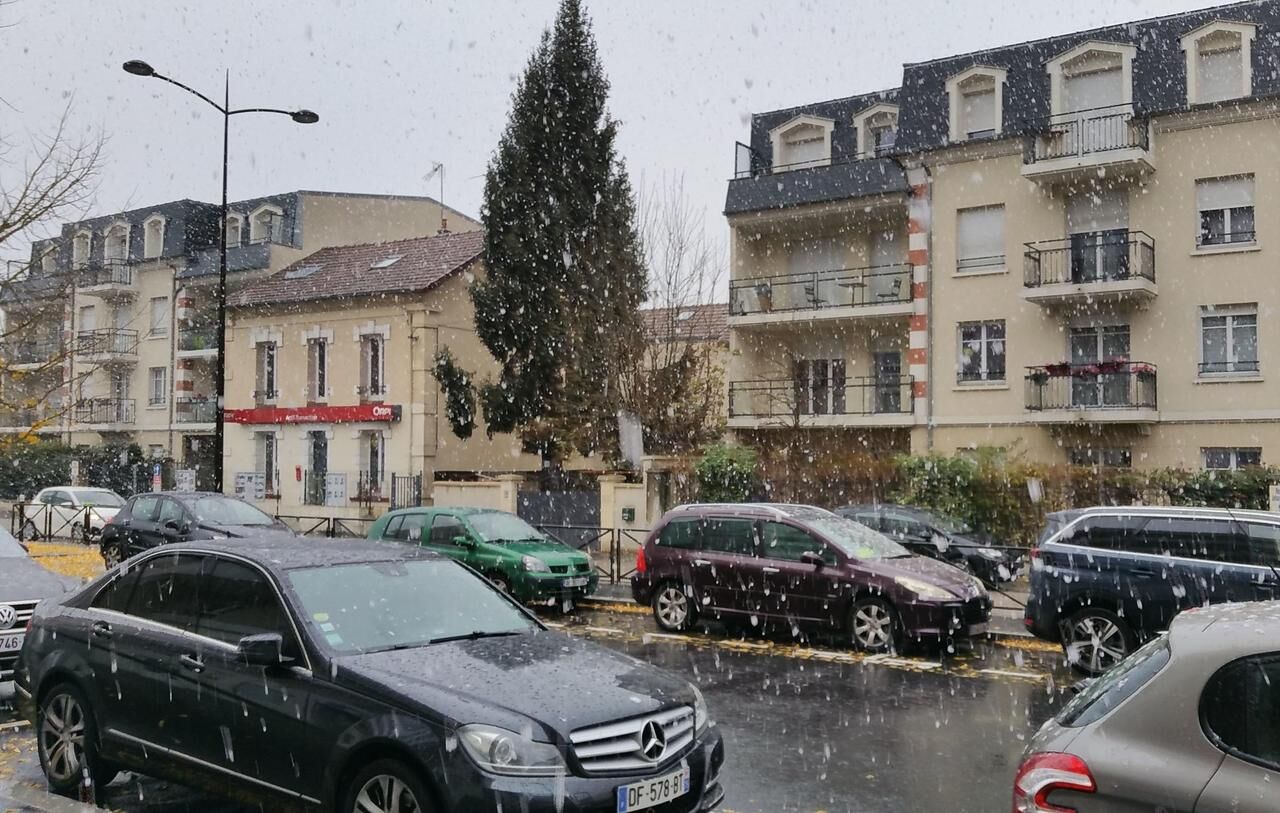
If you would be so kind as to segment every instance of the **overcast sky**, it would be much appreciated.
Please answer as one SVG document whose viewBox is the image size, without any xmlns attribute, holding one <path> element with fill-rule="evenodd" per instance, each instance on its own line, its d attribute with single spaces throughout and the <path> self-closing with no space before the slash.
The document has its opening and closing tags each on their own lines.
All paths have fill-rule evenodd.
<svg viewBox="0 0 1280 813">
<path fill-rule="evenodd" d="M 419 0 L 188 0 L 14 0 L 0 10 L 0 135 L 17 144 L 50 129 L 68 103 L 77 129 L 102 129 L 111 140 L 93 215 L 185 197 L 217 201 L 220 181 L 220 120 L 215 112 L 173 86 L 124 74 L 120 63 L 136 57 L 210 95 L 220 95 L 224 68 L 230 70 L 232 105 L 315 109 L 322 121 L 308 128 L 274 116 L 233 118 L 230 185 L 232 199 L 298 189 L 440 195 L 439 181 L 421 181 L 435 161 L 446 165 L 445 202 L 473 216 L 480 210 L 483 172 L 505 122 L 511 92 L 533 46 L 554 17 L 557 0 L 439 2 Z M 902 64 L 1205 6 L 1192 0 L 963 1 L 663 0 L 587 0 L 604 65 L 612 84 L 610 108 L 622 124 L 619 147 L 637 184 L 677 173 L 717 234 L 726 232 L 720 213 L 736 140 L 746 140 L 749 113 L 897 86 Z"/>
</svg>

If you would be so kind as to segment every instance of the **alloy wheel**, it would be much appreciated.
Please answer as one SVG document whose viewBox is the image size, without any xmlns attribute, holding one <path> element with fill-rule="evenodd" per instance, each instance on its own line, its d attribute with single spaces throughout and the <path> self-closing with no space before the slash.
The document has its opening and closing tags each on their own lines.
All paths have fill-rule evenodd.
<svg viewBox="0 0 1280 813">
<path fill-rule="evenodd" d="M 1127 653 L 1127 649 L 1122 631 L 1115 623 L 1105 617 L 1094 615 L 1087 615 L 1078 619 L 1071 628 L 1072 640 L 1069 646 L 1068 657 L 1093 673 L 1100 673 L 1124 658 Z"/>
<path fill-rule="evenodd" d="M 495 575 L 489 578 L 491 582 L 501 593 L 510 593 L 510 586 L 508 582 L 504 577 Z"/>
<path fill-rule="evenodd" d="M 80 776 L 85 765 L 85 738 L 86 722 L 84 710 L 74 697 L 66 693 L 61 693 L 54 696 L 43 712 L 39 734 L 39 745 L 44 754 L 47 767 L 51 779 L 58 783 L 70 782 Z"/>
<path fill-rule="evenodd" d="M 888 610 L 882 605 L 875 603 L 860 605 L 855 611 L 853 621 L 853 632 L 856 644 L 868 649 L 886 648 L 891 640 L 893 628 L 893 620 Z"/>
<path fill-rule="evenodd" d="M 122 560 L 120 549 L 117 545 L 109 545 L 103 552 L 104 563 L 107 569 L 111 569 L 119 565 Z"/>
<path fill-rule="evenodd" d="M 422 810 L 411 788 L 396 776 L 380 774 L 367 781 L 356 796 L 352 813 L 420 813 Z"/>
<path fill-rule="evenodd" d="M 689 615 L 688 597 L 679 585 L 667 584 L 658 594 L 656 601 L 656 611 L 660 620 L 664 625 L 674 629 L 684 625 Z"/>
</svg>

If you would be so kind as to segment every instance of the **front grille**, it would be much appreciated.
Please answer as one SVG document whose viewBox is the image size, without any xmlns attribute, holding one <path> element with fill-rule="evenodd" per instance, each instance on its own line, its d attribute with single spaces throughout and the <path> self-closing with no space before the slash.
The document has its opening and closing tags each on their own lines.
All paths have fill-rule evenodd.
<svg viewBox="0 0 1280 813">
<path fill-rule="evenodd" d="M 590 774 L 603 774 L 650 769 L 682 751 L 692 742 L 694 734 L 694 710 L 687 705 L 652 714 L 574 731 L 570 735 L 573 752 L 585 771 Z M 643 751 L 642 732 L 649 722 L 657 723 L 665 735 L 666 746 L 656 760 L 648 758 Z"/>
<path fill-rule="evenodd" d="M 38 600 L 27 601 L 1 602 L 12 606 L 16 611 L 16 619 L 12 626 L 4 630 L 0 630 L 0 635 L 16 631 L 20 632 L 24 630 L 32 616 Z M 7 673 L 12 670 L 18 658 L 17 651 L 0 656 L 0 671 Z"/>
<path fill-rule="evenodd" d="M 568 565 L 550 565 L 550 572 L 558 574 L 566 574 L 568 571 Z"/>
</svg>

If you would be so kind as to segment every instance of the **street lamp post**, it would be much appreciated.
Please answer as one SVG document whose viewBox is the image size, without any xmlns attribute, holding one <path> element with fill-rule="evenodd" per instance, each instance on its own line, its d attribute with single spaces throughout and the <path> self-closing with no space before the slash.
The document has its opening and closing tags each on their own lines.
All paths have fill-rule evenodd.
<svg viewBox="0 0 1280 813">
<path fill-rule="evenodd" d="M 219 247 L 219 265 L 216 297 L 218 309 L 217 324 L 217 346 L 215 376 L 216 396 L 214 480 L 216 490 L 222 493 L 224 484 L 225 345 L 227 288 L 227 260 L 226 227 L 228 211 L 228 197 L 229 120 L 231 116 L 246 113 L 271 113 L 285 115 L 300 124 L 313 124 L 319 121 L 319 115 L 305 108 L 294 111 L 269 108 L 255 108 L 231 109 L 229 103 L 229 70 L 226 75 L 224 85 L 224 102 L 220 105 L 205 95 L 182 83 L 158 73 L 145 61 L 131 60 L 123 63 L 123 69 L 132 75 L 159 79 L 183 89 L 196 96 L 220 112 L 223 117 L 222 189 L 217 243 Z"/>
</svg>

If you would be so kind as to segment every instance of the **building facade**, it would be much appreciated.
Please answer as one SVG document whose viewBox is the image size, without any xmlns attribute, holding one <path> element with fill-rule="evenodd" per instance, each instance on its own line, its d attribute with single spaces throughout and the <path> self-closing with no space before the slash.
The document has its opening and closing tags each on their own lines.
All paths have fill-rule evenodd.
<svg viewBox="0 0 1280 813">
<path fill-rule="evenodd" d="M 1280 360 L 1280 338 L 1265 319 L 1280 303 L 1280 291 L 1269 276 L 1269 236 L 1280 230 L 1280 72 L 1280 3 L 1240 3 L 904 66 L 902 88 L 754 115 L 725 204 L 731 232 L 730 425 L 744 440 L 766 440 L 781 428 L 804 430 L 816 445 L 877 451 L 956 452 L 988 446 L 1051 463 L 1232 468 L 1280 458 L 1280 383 L 1267 371 Z"/>
<path fill-rule="evenodd" d="M 233 298 L 228 361 L 225 465 L 227 490 L 259 503 L 266 510 L 286 516 L 363 516 L 380 514 L 390 506 L 430 499 L 433 480 L 538 471 L 539 457 L 524 453 L 513 435 L 487 436 L 482 426 L 463 441 L 452 430 L 433 370 L 438 351 L 447 347 L 459 365 L 482 378 L 496 374 L 497 365 L 475 333 L 470 283 L 484 274 L 482 234 L 478 231 L 323 249 L 242 290 Z"/>
<path fill-rule="evenodd" d="M 231 292 L 322 247 L 401 238 L 434 230 L 450 220 L 459 231 L 479 226 L 429 198 L 302 191 L 231 203 L 225 229 L 219 226 L 219 206 L 187 199 L 63 225 L 57 238 L 35 242 L 27 273 L 7 285 L 3 297 L 7 323 L 3 387 L 6 409 L 0 416 L 0 429 L 11 432 L 33 431 L 74 444 L 133 441 L 154 457 L 172 457 L 180 467 L 196 471 L 201 485 L 208 487 L 216 406 L 214 375 L 217 354 L 216 293 L 220 239 L 225 239 Z"/>
</svg>

